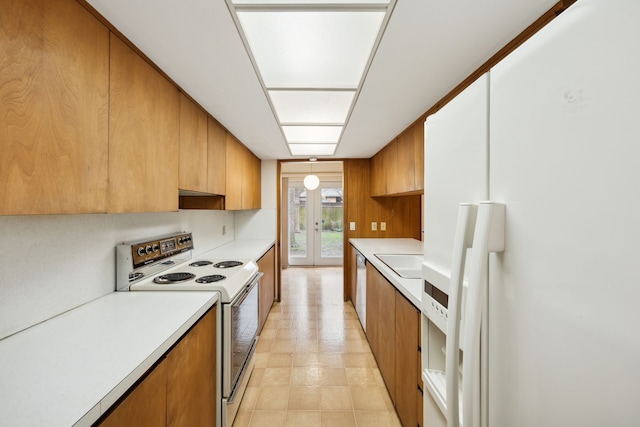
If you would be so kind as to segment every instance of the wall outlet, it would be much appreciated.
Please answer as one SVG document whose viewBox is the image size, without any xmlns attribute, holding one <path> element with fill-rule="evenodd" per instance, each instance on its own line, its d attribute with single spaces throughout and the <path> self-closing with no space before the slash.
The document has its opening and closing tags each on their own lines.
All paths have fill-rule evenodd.
<svg viewBox="0 0 640 427">
<path fill-rule="evenodd" d="M 386 231 L 386 222 L 381 222 L 380 225 L 380 230 L 382 231 Z"/>
<path fill-rule="evenodd" d="M 355 231 L 356 229 L 356 224 L 355 222 L 351 222 L 350 221 L 349 226 L 350 231 Z"/>
<path fill-rule="evenodd" d="M 371 229 L 372 231 L 376 231 L 377 229 L 377 222 L 372 222 L 371 225 Z"/>
</svg>

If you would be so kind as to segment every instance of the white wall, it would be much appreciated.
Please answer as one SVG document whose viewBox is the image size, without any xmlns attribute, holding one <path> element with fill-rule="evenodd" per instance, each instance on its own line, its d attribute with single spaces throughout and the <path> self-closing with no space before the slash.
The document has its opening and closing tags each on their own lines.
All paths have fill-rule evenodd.
<svg viewBox="0 0 640 427">
<path fill-rule="evenodd" d="M 181 211 L 169 213 L 22 216 L 0 217 L 0 310 L 0 339 L 111 292 L 115 291 L 115 246 L 123 241 L 137 240 L 186 230 L 194 233 L 194 256 L 233 240 L 235 235 L 235 217 L 233 212 L 219 211 Z M 226 235 L 222 234 L 222 226 L 226 226 Z"/>
</svg>

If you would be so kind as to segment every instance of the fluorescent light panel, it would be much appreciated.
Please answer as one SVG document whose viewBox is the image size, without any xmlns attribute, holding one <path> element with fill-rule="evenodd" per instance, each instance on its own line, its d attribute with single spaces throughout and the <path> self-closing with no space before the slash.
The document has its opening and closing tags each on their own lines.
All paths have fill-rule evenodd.
<svg viewBox="0 0 640 427">
<path fill-rule="evenodd" d="M 297 156 L 330 156 L 334 154 L 337 146 L 337 144 L 288 144 L 292 155 Z"/>
<path fill-rule="evenodd" d="M 337 143 L 340 137 L 343 126 L 281 126 L 288 143 Z"/>
<path fill-rule="evenodd" d="M 285 124 L 344 124 L 348 114 L 355 95 L 355 91 L 316 91 L 270 90 L 268 92 L 280 123 Z"/>
<path fill-rule="evenodd" d="M 328 4 L 335 5 L 364 4 L 389 4 L 389 0 L 276 0 L 278 1 L 270 0 L 232 0 L 232 3 L 238 5 L 262 5 L 285 4 L 305 5 L 310 4 L 317 4 L 324 5 Z"/>
<path fill-rule="evenodd" d="M 349 88 L 356 89 L 359 85 L 385 15 L 383 10 L 280 10 L 276 9 L 250 10 L 238 9 L 237 15 L 266 88 Z"/>
</svg>

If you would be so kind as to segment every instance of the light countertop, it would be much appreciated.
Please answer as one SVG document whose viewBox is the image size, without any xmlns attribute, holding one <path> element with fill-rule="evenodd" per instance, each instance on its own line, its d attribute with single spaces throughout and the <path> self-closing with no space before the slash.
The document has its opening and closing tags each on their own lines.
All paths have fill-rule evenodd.
<svg viewBox="0 0 640 427">
<path fill-rule="evenodd" d="M 154 292 L 115 292 L 83 305 L 0 341 L 0 424 L 16 426 L 77 426 L 91 425 L 167 352 L 202 315 L 218 301 L 218 292 L 158 291 Z M 274 240 L 236 240 L 193 258 L 226 259 L 260 259 L 274 244 Z"/>
<path fill-rule="evenodd" d="M 415 239 L 405 238 L 352 238 L 349 241 L 364 257 L 418 309 L 421 309 L 422 290 L 421 285 L 422 279 L 409 279 L 401 277 L 375 256 L 376 253 L 395 254 L 423 254 L 423 242 Z"/>
<path fill-rule="evenodd" d="M 3 425 L 20 426 L 55 426 L 90 425 L 120 397 L 210 308 L 216 303 L 218 294 L 214 292 L 114 292 L 0 341 L 0 412 Z"/>
<path fill-rule="evenodd" d="M 235 240 L 224 245 L 204 253 L 194 258 L 203 259 L 251 259 L 256 261 L 260 258 L 275 244 L 275 240 Z"/>
</svg>

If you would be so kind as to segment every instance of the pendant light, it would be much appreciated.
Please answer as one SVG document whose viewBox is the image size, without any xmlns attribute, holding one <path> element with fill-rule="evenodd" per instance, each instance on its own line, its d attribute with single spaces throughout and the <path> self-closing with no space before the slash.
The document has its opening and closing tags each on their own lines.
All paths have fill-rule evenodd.
<svg viewBox="0 0 640 427">
<path fill-rule="evenodd" d="M 311 173 L 305 177 L 303 181 L 304 185 L 307 190 L 315 190 L 319 185 L 320 181 L 318 176 L 314 174 L 313 173 L 313 162 L 317 160 L 314 158 L 310 158 L 311 163 Z"/>
</svg>

